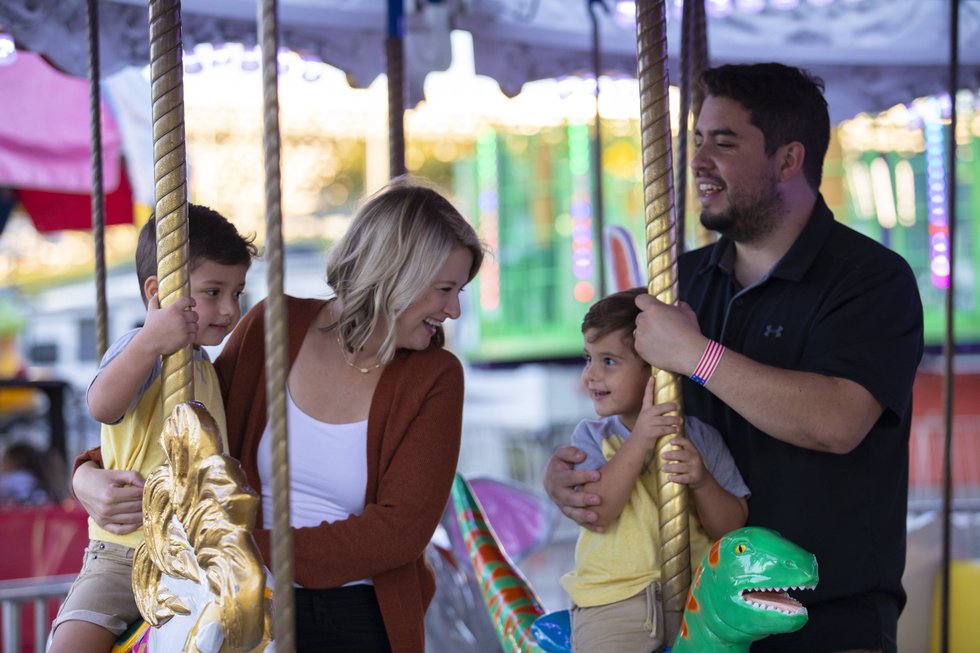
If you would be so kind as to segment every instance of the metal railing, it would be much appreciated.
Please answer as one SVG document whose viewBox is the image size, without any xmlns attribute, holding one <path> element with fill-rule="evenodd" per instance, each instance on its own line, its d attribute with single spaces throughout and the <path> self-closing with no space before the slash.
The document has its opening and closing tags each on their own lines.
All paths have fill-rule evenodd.
<svg viewBox="0 0 980 653">
<path fill-rule="evenodd" d="M 21 653 L 21 610 L 24 604 L 33 604 L 34 620 L 33 628 L 35 653 L 41 653 L 45 651 L 50 621 L 48 617 L 47 606 L 49 599 L 65 597 L 76 575 L 70 574 L 36 579 L 21 579 L 0 581 L 0 609 L 2 613 L 3 630 L 2 635 L 2 653 Z"/>
</svg>

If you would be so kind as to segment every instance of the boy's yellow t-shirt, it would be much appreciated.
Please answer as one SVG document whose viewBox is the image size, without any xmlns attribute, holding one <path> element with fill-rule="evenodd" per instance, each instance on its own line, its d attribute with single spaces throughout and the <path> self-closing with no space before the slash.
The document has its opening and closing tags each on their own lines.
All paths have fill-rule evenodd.
<svg viewBox="0 0 980 653">
<path fill-rule="evenodd" d="M 100 438 L 104 469 L 136 471 L 146 478 L 166 460 L 160 439 L 164 422 L 162 394 L 162 378 L 158 372 L 133 408 L 116 424 L 102 424 Z M 203 350 L 195 349 L 193 365 L 194 373 L 194 399 L 206 407 L 218 426 L 224 451 L 228 451 L 226 420 L 219 382 L 214 367 Z M 89 517 L 89 539 L 112 542 L 135 548 L 143 539 L 143 528 L 125 535 L 117 535 L 104 530 Z M 111 359 L 108 353 L 102 367 Z M 123 349 L 114 345 L 115 353 Z M 131 340 L 132 332 L 123 337 Z"/>
<path fill-rule="evenodd" d="M 560 583 L 575 604 L 580 607 L 593 607 L 625 600 L 640 593 L 651 583 L 661 579 L 660 540 L 656 469 L 648 464 L 648 469 L 641 473 L 619 518 L 600 534 L 581 528 L 575 552 L 575 569 L 561 577 Z M 689 510 L 689 531 L 692 572 L 700 562 L 710 542 L 700 523 L 694 510 Z M 602 441 L 602 453 L 608 461 L 623 443 L 624 437 L 613 435 Z"/>
</svg>

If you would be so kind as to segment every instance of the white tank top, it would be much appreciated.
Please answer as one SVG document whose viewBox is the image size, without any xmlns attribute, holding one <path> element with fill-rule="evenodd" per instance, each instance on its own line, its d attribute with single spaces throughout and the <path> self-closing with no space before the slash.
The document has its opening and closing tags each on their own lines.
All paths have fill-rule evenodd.
<svg viewBox="0 0 980 653">
<path fill-rule="evenodd" d="M 289 431 L 289 471 L 291 524 L 294 528 L 313 527 L 363 513 L 367 479 L 367 420 L 345 424 L 331 424 L 318 421 L 300 410 L 287 390 L 287 427 Z M 273 517 L 271 443 L 271 428 L 268 422 L 258 447 L 257 463 L 262 489 L 263 528 L 271 529 Z"/>
</svg>

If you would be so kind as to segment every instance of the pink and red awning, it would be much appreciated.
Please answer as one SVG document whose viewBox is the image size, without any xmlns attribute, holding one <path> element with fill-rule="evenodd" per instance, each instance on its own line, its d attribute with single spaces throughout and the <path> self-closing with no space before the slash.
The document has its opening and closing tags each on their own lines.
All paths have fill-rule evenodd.
<svg viewBox="0 0 980 653">
<path fill-rule="evenodd" d="M 0 162 L 0 186 L 12 188 L 40 231 L 90 228 L 92 169 L 90 154 L 89 84 L 86 79 L 68 76 L 53 68 L 38 54 L 20 51 L 12 64 L 0 66 Z M 106 197 L 106 224 L 132 223 L 133 219 L 132 194 L 121 155 L 122 140 L 118 126 L 104 100 L 102 106 L 103 181 Z"/>
</svg>

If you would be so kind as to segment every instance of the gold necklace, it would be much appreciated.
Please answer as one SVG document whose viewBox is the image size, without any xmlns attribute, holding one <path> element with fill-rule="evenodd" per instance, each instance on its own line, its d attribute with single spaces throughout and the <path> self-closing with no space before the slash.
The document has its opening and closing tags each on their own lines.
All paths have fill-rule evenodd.
<svg viewBox="0 0 980 653">
<path fill-rule="evenodd" d="M 338 344 L 340 347 L 344 361 L 352 368 L 357 370 L 363 374 L 367 374 L 373 370 L 382 366 L 382 362 L 378 362 L 372 366 L 366 367 L 361 367 L 352 362 L 347 356 L 347 349 L 343 346 L 338 333 L 337 338 Z"/>
</svg>

